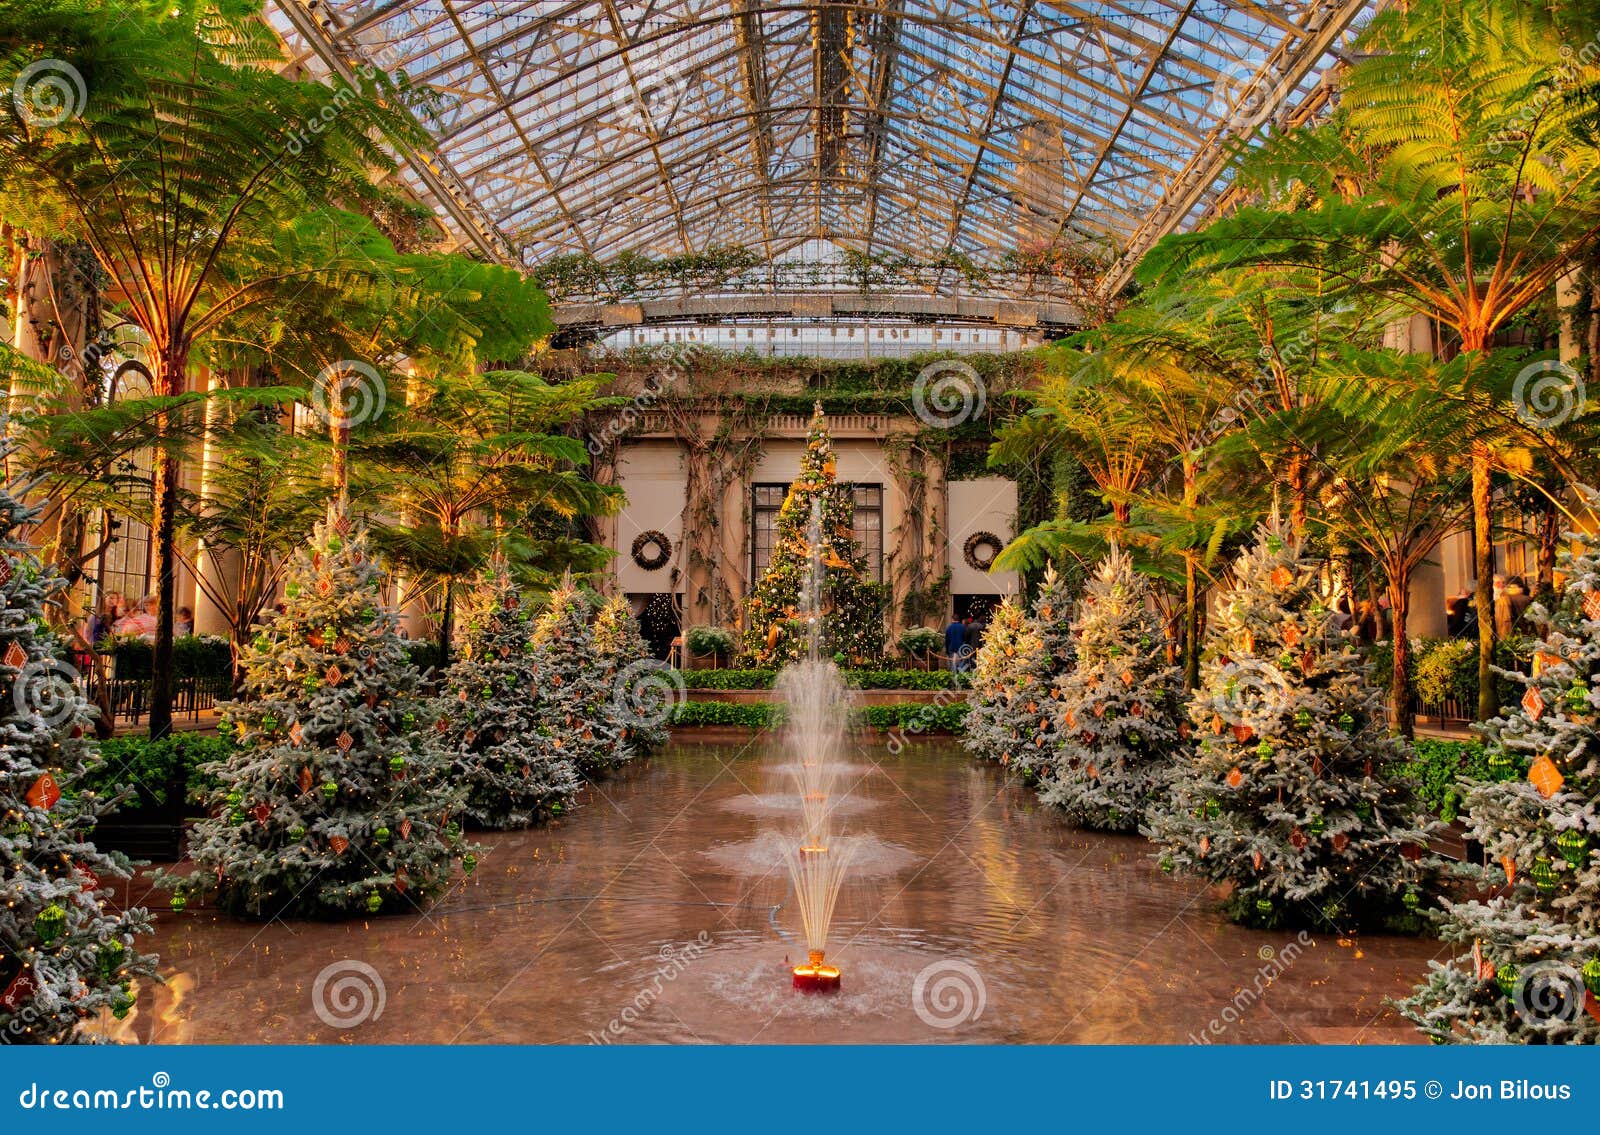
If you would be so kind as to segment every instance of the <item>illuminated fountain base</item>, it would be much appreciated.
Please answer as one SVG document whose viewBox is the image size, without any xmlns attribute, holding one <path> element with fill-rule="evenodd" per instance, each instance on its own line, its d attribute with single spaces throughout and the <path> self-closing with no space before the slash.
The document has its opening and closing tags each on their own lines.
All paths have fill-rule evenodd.
<svg viewBox="0 0 1600 1135">
<path fill-rule="evenodd" d="M 809 951 L 808 963 L 792 969 L 794 989 L 807 993 L 832 993 L 840 990 L 840 970 L 836 967 L 823 964 L 823 951 Z"/>
</svg>

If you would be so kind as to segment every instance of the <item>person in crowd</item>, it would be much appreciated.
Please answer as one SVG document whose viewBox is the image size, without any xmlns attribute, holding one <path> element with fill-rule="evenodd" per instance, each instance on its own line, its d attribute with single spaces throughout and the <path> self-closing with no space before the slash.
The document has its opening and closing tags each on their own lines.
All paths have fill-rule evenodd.
<svg viewBox="0 0 1600 1135">
<path fill-rule="evenodd" d="M 975 669 L 975 656 L 982 642 L 983 635 L 987 628 L 987 624 L 983 616 L 983 612 L 979 611 L 975 615 L 969 616 L 964 632 L 963 649 L 967 658 L 967 670 Z"/>
<path fill-rule="evenodd" d="M 121 592 L 111 591 L 103 595 L 99 607 L 90 616 L 87 624 L 85 637 L 91 646 L 97 646 L 114 632 L 115 625 L 124 616 L 126 600 Z"/>
<path fill-rule="evenodd" d="M 191 636 L 194 632 L 194 618 L 192 609 L 187 606 L 180 606 L 177 610 L 174 621 L 174 637 L 180 637 Z"/>
<path fill-rule="evenodd" d="M 158 602 L 153 594 L 142 599 L 130 613 L 117 622 L 114 629 L 116 634 L 137 637 L 146 641 L 153 641 L 156 633 Z"/>
<path fill-rule="evenodd" d="M 952 672 L 960 672 L 962 668 L 962 652 L 965 628 L 960 618 L 952 615 L 952 619 L 944 631 L 945 652 L 948 657 L 948 663 Z"/>
<path fill-rule="evenodd" d="M 1359 602 L 1354 615 L 1354 631 L 1358 642 L 1364 646 L 1370 646 L 1386 637 L 1386 625 L 1383 611 L 1371 599 Z"/>
<path fill-rule="evenodd" d="M 1503 589 L 1496 600 L 1494 609 L 1497 636 L 1503 639 L 1522 633 L 1525 612 L 1532 602 L 1532 598 L 1527 589 L 1525 581 L 1521 575 L 1514 575 L 1505 579 Z"/>
<path fill-rule="evenodd" d="M 1463 639 L 1477 637 L 1477 621 L 1472 595 L 1468 592 L 1450 598 L 1446 603 L 1447 625 L 1447 637 Z"/>
<path fill-rule="evenodd" d="M 1333 629 L 1338 632 L 1342 632 L 1349 628 L 1353 619 L 1350 600 L 1348 594 L 1340 593 L 1336 599 L 1332 607 L 1330 622 Z"/>
</svg>

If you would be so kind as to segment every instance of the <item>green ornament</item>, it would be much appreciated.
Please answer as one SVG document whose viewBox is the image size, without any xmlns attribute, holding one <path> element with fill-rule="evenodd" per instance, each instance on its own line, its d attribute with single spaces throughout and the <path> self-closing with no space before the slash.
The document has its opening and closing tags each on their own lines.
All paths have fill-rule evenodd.
<svg viewBox="0 0 1600 1135">
<path fill-rule="evenodd" d="M 1585 985 L 1590 993 L 1600 996 L 1600 956 L 1587 960 L 1582 969 L 1582 977 Z"/>
<path fill-rule="evenodd" d="M 369 912 L 375 913 L 379 911 L 382 905 L 382 896 L 376 891 L 371 891 L 366 899 L 366 907 Z"/>
<path fill-rule="evenodd" d="M 236 808 L 241 803 L 243 798 L 241 793 L 237 791 L 231 791 L 226 795 L 225 800 L 228 805 Z"/>
<path fill-rule="evenodd" d="M 1302 709 L 1296 712 L 1295 720 L 1296 726 L 1302 729 L 1307 729 L 1311 728 L 1314 722 L 1311 713 L 1307 710 Z"/>
<path fill-rule="evenodd" d="M 96 960 L 99 972 L 104 979 L 109 980 L 113 978 L 121 965 L 126 953 L 123 943 L 113 940 L 102 945 L 97 952 Z"/>
<path fill-rule="evenodd" d="M 1269 553 L 1276 555 L 1282 552 L 1284 548 L 1284 543 L 1282 539 L 1275 535 L 1269 535 L 1266 539 L 1265 544 Z"/>
<path fill-rule="evenodd" d="M 1282 670 L 1288 671 L 1294 666 L 1295 662 L 1294 656 L 1290 653 L 1286 651 L 1279 656 L 1277 661 L 1278 667 Z"/>
<path fill-rule="evenodd" d="M 1355 720 L 1353 716 L 1348 713 L 1342 713 L 1337 720 L 1339 727 L 1346 732 L 1351 731 L 1355 725 Z"/>
<path fill-rule="evenodd" d="M 407 712 L 402 715 L 401 722 L 403 728 L 409 731 L 414 728 L 416 719 L 414 713 Z"/>
<path fill-rule="evenodd" d="M 306 828 L 302 825 L 296 824 L 289 829 L 287 834 L 292 841 L 299 841 L 306 835 Z"/>
<path fill-rule="evenodd" d="M 300 595 L 301 589 L 298 581 L 290 581 L 285 585 L 284 592 L 285 596 L 290 599 L 295 599 Z"/>
<path fill-rule="evenodd" d="M 1175 869 L 1175 863 L 1170 856 L 1164 855 L 1159 862 L 1160 868 L 1163 872 L 1172 873 Z"/>
<path fill-rule="evenodd" d="M 1273 903 L 1271 899 L 1265 897 L 1256 899 L 1255 904 L 1256 911 L 1263 916 L 1272 914 L 1273 908 Z"/>
<path fill-rule="evenodd" d="M 1415 911 L 1420 908 L 1422 899 L 1419 892 L 1414 889 L 1409 889 L 1402 895 L 1402 903 L 1408 910 Z"/>
<path fill-rule="evenodd" d="M 395 755 L 389 759 L 389 767 L 392 771 L 399 772 L 403 771 L 407 766 L 407 759 L 402 755 Z"/>
<path fill-rule="evenodd" d="M 48 946 L 64 933 L 67 919 L 66 911 L 59 905 L 52 902 L 39 912 L 34 921 L 34 929 L 42 945 Z"/>
<path fill-rule="evenodd" d="M 1497 749 L 1489 755 L 1488 766 L 1492 774 L 1499 780 L 1509 779 L 1515 776 L 1520 772 L 1522 761 L 1518 756 L 1504 749 Z"/>
<path fill-rule="evenodd" d="M 452 821 L 445 827 L 445 835 L 448 842 L 453 844 L 458 841 L 461 835 L 461 829 L 458 823 Z"/>
<path fill-rule="evenodd" d="M 1520 967 L 1512 962 L 1497 967 L 1494 978 L 1496 984 L 1504 996 L 1509 997 L 1513 996 L 1520 976 Z"/>
<path fill-rule="evenodd" d="M 337 796 L 339 788 L 338 784 L 330 780 L 322 783 L 321 790 L 326 800 L 332 801 Z"/>
<path fill-rule="evenodd" d="M 470 852 L 462 857 L 462 866 L 465 873 L 469 875 L 473 873 L 477 865 L 478 861 L 476 855 Z"/>
<path fill-rule="evenodd" d="M 1565 693 L 1569 711 L 1575 714 L 1580 713 L 1588 708 L 1589 696 L 1589 689 L 1583 682 L 1575 680 Z"/>
<path fill-rule="evenodd" d="M 270 731 L 275 729 L 278 723 L 277 718 L 272 713 L 267 713 L 262 716 L 261 721 L 261 727 L 266 730 Z"/>
<path fill-rule="evenodd" d="M 181 893 L 174 893 L 171 898 L 169 904 L 170 909 L 175 913 L 181 913 L 186 909 L 187 903 L 186 897 Z"/>
<path fill-rule="evenodd" d="M 229 822 L 236 826 L 240 826 L 246 823 L 249 817 L 242 809 L 234 809 L 229 816 Z"/>
<path fill-rule="evenodd" d="M 1355 809 L 1356 814 L 1364 821 L 1370 821 L 1373 815 L 1372 804 L 1367 801 L 1361 801 L 1356 804 Z"/>
<path fill-rule="evenodd" d="M 387 843 L 390 838 L 390 830 L 385 826 L 380 826 L 374 830 L 373 835 L 375 842 L 382 844 Z"/>
<path fill-rule="evenodd" d="M 1551 860 L 1545 857 L 1537 857 L 1528 871 L 1530 876 L 1541 893 L 1551 893 L 1556 890 L 1558 883 L 1558 877 Z"/>
<path fill-rule="evenodd" d="M 1326 820 L 1321 814 L 1311 818 L 1307 825 L 1307 830 L 1310 834 L 1320 836 L 1326 831 Z"/>
<path fill-rule="evenodd" d="M 326 541 L 326 550 L 331 553 L 336 553 L 340 551 L 343 545 L 342 541 L 338 535 L 330 535 Z"/>
<path fill-rule="evenodd" d="M 493 697 L 493 690 L 492 686 L 485 686 L 481 692 L 481 697 L 488 699 Z"/>
<path fill-rule="evenodd" d="M 1203 806 L 1202 811 L 1203 818 L 1214 818 L 1220 815 L 1221 809 L 1220 802 L 1214 798 L 1209 798 Z"/>
<path fill-rule="evenodd" d="M 120 993 L 113 999 L 112 1008 L 112 1013 L 115 1019 L 122 1020 L 127 1017 L 135 1003 L 134 999 L 125 993 Z"/>
<path fill-rule="evenodd" d="M 1275 750 L 1272 744 L 1266 740 L 1262 740 L 1256 750 L 1259 759 L 1264 762 L 1270 760 L 1274 754 Z"/>
<path fill-rule="evenodd" d="M 559 801 L 552 804 L 550 808 L 551 813 L 558 815 L 562 813 L 563 809 L 562 805 Z"/>
<path fill-rule="evenodd" d="M 1588 857 L 1590 841 L 1586 835 L 1574 829 L 1567 829 L 1558 835 L 1555 842 L 1558 850 L 1566 861 L 1574 867 L 1580 866 Z"/>
</svg>

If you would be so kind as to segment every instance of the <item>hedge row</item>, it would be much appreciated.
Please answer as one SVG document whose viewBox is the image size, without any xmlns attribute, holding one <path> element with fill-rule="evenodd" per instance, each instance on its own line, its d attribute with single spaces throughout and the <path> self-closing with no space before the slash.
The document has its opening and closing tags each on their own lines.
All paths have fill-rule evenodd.
<svg viewBox="0 0 1600 1135">
<path fill-rule="evenodd" d="M 931 732 L 958 732 L 968 708 L 963 704 L 941 705 L 904 703 L 863 707 L 855 712 L 855 723 L 878 729 L 903 729 L 910 733 Z M 704 701 L 685 703 L 675 706 L 669 723 L 676 726 L 729 726 L 761 731 L 783 724 L 785 706 L 780 703 L 737 704 L 724 702 Z"/>
<path fill-rule="evenodd" d="M 1399 767 L 1400 774 L 1415 784 L 1428 809 L 1448 822 L 1454 820 L 1463 801 L 1466 782 L 1516 779 L 1521 773 L 1520 767 L 1498 770 L 1492 769 L 1482 742 L 1429 739 L 1418 739 L 1414 744 L 1412 759 Z"/>
<path fill-rule="evenodd" d="M 966 688 L 970 683 L 966 675 L 958 675 L 946 670 L 872 670 L 852 669 L 843 672 L 846 685 L 859 689 L 940 690 Z M 774 685 L 778 671 L 769 669 L 680 670 L 686 688 L 714 690 L 744 690 L 769 689 Z"/>
<path fill-rule="evenodd" d="M 124 786 L 132 788 L 132 793 L 118 808 L 119 815 L 167 803 L 167 790 L 178 767 L 182 768 L 188 799 L 193 799 L 211 786 L 210 779 L 199 771 L 200 764 L 225 758 L 233 749 L 231 741 L 219 735 L 179 731 L 159 740 L 133 736 L 115 737 L 99 743 L 100 760 L 74 787 L 76 791 L 92 791 L 106 796 Z"/>
</svg>

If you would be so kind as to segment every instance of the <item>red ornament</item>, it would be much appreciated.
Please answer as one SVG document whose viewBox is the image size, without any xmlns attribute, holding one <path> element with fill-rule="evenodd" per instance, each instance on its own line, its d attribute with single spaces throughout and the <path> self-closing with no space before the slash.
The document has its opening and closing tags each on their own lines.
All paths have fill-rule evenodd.
<svg viewBox="0 0 1600 1135">
<path fill-rule="evenodd" d="M 312 774 L 309 766 L 301 768 L 297 782 L 302 794 L 310 793 L 312 785 Z"/>
<path fill-rule="evenodd" d="M 1331 843 L 1336 852 L 1342 853 L 1348 845 L 1349 841 L 1348 835 L 1343 832 L 1337 832 L 1331 838 Z"/>
<path fill-rule="evenodd" d="M 8 646 L 3 659 L 5 664 L 12 668 L 20 670 L 27 664 L 28 658 L 27 654 L 16 641 L 12 641 Z"/>
<path fill-rule="evenodd" d="M 332 836 L 329 840 L 330 847 L 332 848 L 336 855 L 342 855 L 347 848 L 349 842 L 347 838 L 342 836 Z"/>
<path fill-rule="evenodd" d="M 412 823 L 408 818 L 404 818 L 400 823 L 398 828 L 401 839 L 408 839 L 412 828 Z"/>
<path fill-rule="evenodd" d="M 1282 634 L 1283 641 L 1287 647 L 1292 648 L 1299 644 L 1301 633 L 1297 625 L 1293 623 L 1288 623 L 1283 627 Z"/>
<path fill-rule="evenodd" d="M 272 809 L 267 803 L 263 802 L 257 804 L 253 810 L 253 814 L 257 820 L 261 825 L 265 826 L 271 814 Z"/>
<path fill-rule="evenodd" d="M 1241 769 L 1237 767 L 1233 767 L 1226 776 L 1226 782 L 1229 787 L 1236 788 L 1241 784 L 1243 778 Z"/>
<path fill-rule="evenodd" d="M 343 679 L 343 675 L 337 665 L 330 665 L 325 672 L 324 678 L 328 685 L 333 686 L 337 686 Z"/>
<path fill-rule="evenodd" d="M 1308 841 L 1307 837 L 1300 829 L 1296 828 L 1291 831 L 1289 838 L 1290 845 L 1297 850 L 1303 849 L 1306 845 Z"/>
<path fill-rule="evenodd" d="M 9 582 L 13 574 L 13 569 L 8 558 L 0 557 L 0 587 Z"/>
<path fill-rule="evenodd" d="M 47 772 L 37 779 L 27 792 L 26 800 L 29 805 L 46 810 L 52 809 L 61 797 L 61 790 L 53 775 Z"/>
<path fill-rule="evenodd" d="M 296 747 L 300 746 L 303 734 L 303 728 L 297 720 L 291 727 L 289 731 L 289 736 L 292 744 Z"/>
<path fill-rule="evenodd" d="M 1537 687 L 1530 686 L 1521 701 L 1522 707 L 1532 720 L 1537 721 L 1541 716 L 1545 708 L 1545 703 L 1540 692 Z"/>
<path fill-rule="evenodd" d="M 13 1011 L 18 1009 L 36 993 L 37 987 L 30 970 L 24 969 L 17 974 L 0 996 L 0 1007 Z"/>
<path fill-rule="evenodd" d="M 86 893 L 91 893 L 99 889 L 100 882 L 96 873 L 86 866 L 79 864 L 73 868 L 84 880 L 81 886 L 81 890 Z"/>
<path fill-rule="evenodd" d="M 1587 591 L 1582 602 L 1582 609 L 1585 616 L 1591 620 L 1600 619 L 1600 591 Z"/>
<path fill-rule="evenodd" d="M 341 753 L 348 753 L 354 744 L 354 737 L 347 731 L 341 731 L 336 740 L 336 746 Z"/>
</svg>

